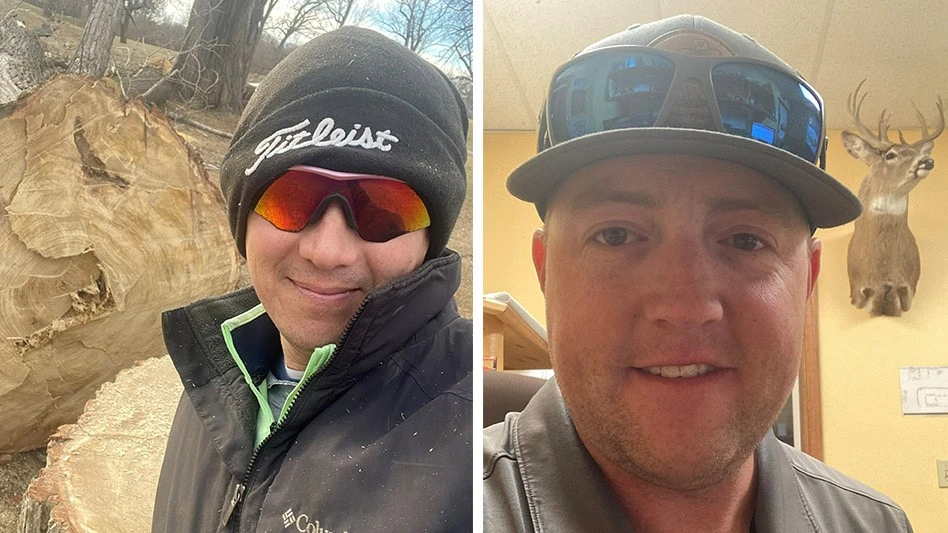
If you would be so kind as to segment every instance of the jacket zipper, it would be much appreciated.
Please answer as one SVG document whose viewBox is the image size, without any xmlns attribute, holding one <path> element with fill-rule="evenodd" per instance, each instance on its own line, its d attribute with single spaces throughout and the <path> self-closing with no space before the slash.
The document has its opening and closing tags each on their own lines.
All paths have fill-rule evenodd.
<svg viewBox="0 0 948 533">
<path fill-rule="evenodd" d="M 245 485 L 238 483 L 235 487 L 234 492 L 229 505 L 222 517 L 218 528 L 221 529 L 225 527 L 233 514 L 235 509 L 240 502 L 245 489 Z"/>
<path fill-rule="evenodd" d="M 363 301 L 347 324 L 339 341 L 326 363 L 316 372 L 307 377 L 301 386 L 298 393 L 291 400 L 286 412 L 274 425 L 269 433 L 254 450 L 247 470 L 242 481 L 237 483 L 234 490 L 234 494 L 226 510 L 222 516 L 219 529 L 226 528 L 231 519 L 236 515 L 235 531 L 239 531 L 240 517 L 239 510 L 243 501 L 243 495 L 250 481 L 256 461 L 261 451 L 270 439 L 282 426 L 283 421 L 288 418 L 298 398 L 308 384 L 310 382 L 329 368 L 343 347 L 354 324 L 367 305 L 373 298 L 371 293 Z"/>
</svg>

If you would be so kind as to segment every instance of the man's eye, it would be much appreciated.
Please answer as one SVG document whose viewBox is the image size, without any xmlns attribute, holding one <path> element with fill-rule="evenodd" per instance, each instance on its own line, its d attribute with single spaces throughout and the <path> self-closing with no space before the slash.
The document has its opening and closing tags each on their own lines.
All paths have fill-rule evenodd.
<svg viewBox="0 0 948 533">
<path fill-rule="evenodd" d="M 628 243 L 632 238 L 632 234 L 629 230 L 619 227 L 612 227 L 603 230 L 596 234 L 595 239 L 599 242 L 608 246 L 618 246 Z"/>
<path fill-rule="evenodd" d="M 746 251 L 756 251 L 766 246 L 762 239 L 752 234 L 744 233 L 740 233 L 730 237 L 732 244 L 738 249 Z"/>
</svg>

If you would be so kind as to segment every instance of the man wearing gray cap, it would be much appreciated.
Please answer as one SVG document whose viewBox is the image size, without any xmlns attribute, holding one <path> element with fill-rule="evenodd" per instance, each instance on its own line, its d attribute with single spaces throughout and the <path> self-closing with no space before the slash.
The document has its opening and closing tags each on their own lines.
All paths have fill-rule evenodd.
<svg viewBox="0 0 948 533">
<path fill-rule="evenodd" d="M 462 99 L 445 75 L 410 50 L 375 32 L 348 27 L 322 35 L 295 50 L 266 76 L 245 109 L 221 167 L 221 186 L 237 248 L 246 258 L 252 287 L 163 314 L 165 343 L 185 387 L 169 437 L 157 491 L 152 530 L 169 532 L 250 531 L 351 532 L 472 531 L 472 325 L 459 316 L 453 298 L 460 281 L 460 255 L 445 248 L 465 196 L 468 117 Z"/>
<path fill-rule="evenodd" d="M 550 354 L 555 374 L 521 412 L 484 431 L 484 531 L 606 531 L 849 532 L 912 531 L 905 513 L 888 498 L 776 440 L 769 429 L 789 396 L 800 365 L 805 308 L 819 272 L 821 245 L 813 230 L 845 224 L 858 216 L 862 206 L 848 190 L 821 169 L 827 144 L 822 99 L 794 70 L 750 38 L 702 17 L 679 16 L 631 28 L 591 45 L 555 71 L 541 118 L 537 155 L 510 174 L 507 188 L 517 197 L 535 204 L 545 226 L 533 236 L 533 259 L 546 302 Z"/>
</svg>

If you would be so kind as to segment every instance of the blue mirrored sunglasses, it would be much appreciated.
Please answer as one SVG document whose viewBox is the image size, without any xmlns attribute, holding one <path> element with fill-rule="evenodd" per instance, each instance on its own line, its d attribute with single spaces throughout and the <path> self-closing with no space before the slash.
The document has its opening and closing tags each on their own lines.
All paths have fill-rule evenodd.
<svg viewBox="0 0 948 533">
<path fill-rule="evenodd" d="M 540 150 L 586 135 L 615 129 L 653 127 L 685 127 L 723 132 L 768 144 L 824 168 L 825 122 L 822 99 L 812 87 L 796 74 L 762 61 L 730 57 L 696 57 L 639 46 L 614 46 L 595 50 L 575 57 L 560 67 L 553 77 L 541 121 Z"/>
</svg>

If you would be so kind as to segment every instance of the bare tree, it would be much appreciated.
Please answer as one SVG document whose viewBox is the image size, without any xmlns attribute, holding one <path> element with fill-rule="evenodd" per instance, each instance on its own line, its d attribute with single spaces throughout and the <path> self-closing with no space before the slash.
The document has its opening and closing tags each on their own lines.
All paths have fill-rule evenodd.
<svg viewBox="0 0 948 533">
<path fill-rule="evenodd" d="M 339 28 L 348 23 L 353 23 L 357 24 L 365 15 L 364 10 L 357 9 L 357 0 L 326 0 L 325 4 L 328 15 L 326 22 L 330 24 L 330 27 L 321 27 L 326 31 Z"/>
<path fill-rule="evenodd" d="M 171 80 L 176 88 L 177 96 L 194 104 L 218 107 L 238 113 L 244 105 L 243 95 L 253 53 L 264 27 L 266 10 L 275 4 L 274 0 L 194 0 L 189 18 L 187 34 L 173 68 L 175 75 Z"/>
<path fill-rule="evenodd" d="M 280 0 L 264 0 L 266 1 L 263 15 L 260 20 L 261 36 L 266 28 L 265 25 L 270 19 L 270 17 L 276 5 L 282 1 Z"/>
<path fill-rule="evenodd" d="M 401 43 L 416 53 L 420 53 L 437 44 L 442 43 L 448 31 L 447 26 L 451 14 L 450 1 L 446 0 L 394 0 L 387 9 L 382 9 L 375 14 L 375 22 L 383 30 L 396 36 Z"/>
<path fill-rule="evenodd" d="M 359 17 L 355 9 L 357 0 L 295 0 L 290 11 L 274 24 L 273 29 L 277 30 L 282 36 L 277 48 L 283 50 L 287 42 L 295 35 L 311 38 L 320 33 L 337 29 L 353 19 Z"/>
<path fill-rule="evenodd" d="M 105 72 L 109 64 L 112 43 L 115 33 L 115 29 L 123 4 L 123 0 L 95 0 L 94 4 L 70 68 L 73 72 L 96 77 L 101 77 Z"/>
<path fill-rule="evenodd" d="M 135 24 L 134 16 L 136 12 L 142 15 L 146 18 L 153 18 L 160 14 L 166 5 L 166 0 L 124 0 L 124 12 L 121 21 L 119 33 L 121 43 L 127 43 L 127 31 L 130 23 Z"/>
<path fill-rule="evenodd" d="M 446 39 L 448 54 L 447 61 L 457 60 L 465 70 L 469 80 L 473 80 L 473 65 L 472 61 L 473 39 L 473 11 L 472 0 L 451 0 L 448 2 L 449 8 L 446 35 Z"/>
<path fill-rule="evenodd" d="M 296 0 L 291 10 L 277 21 L 274 29 L 278 30 L 282 35 L 281 39 L 277 47 L 278 50 L 283 50 L 287 42 L 293 35 L 300 34 L 306 36 L 315 29 L 326 0 Z"/>
</svg>

